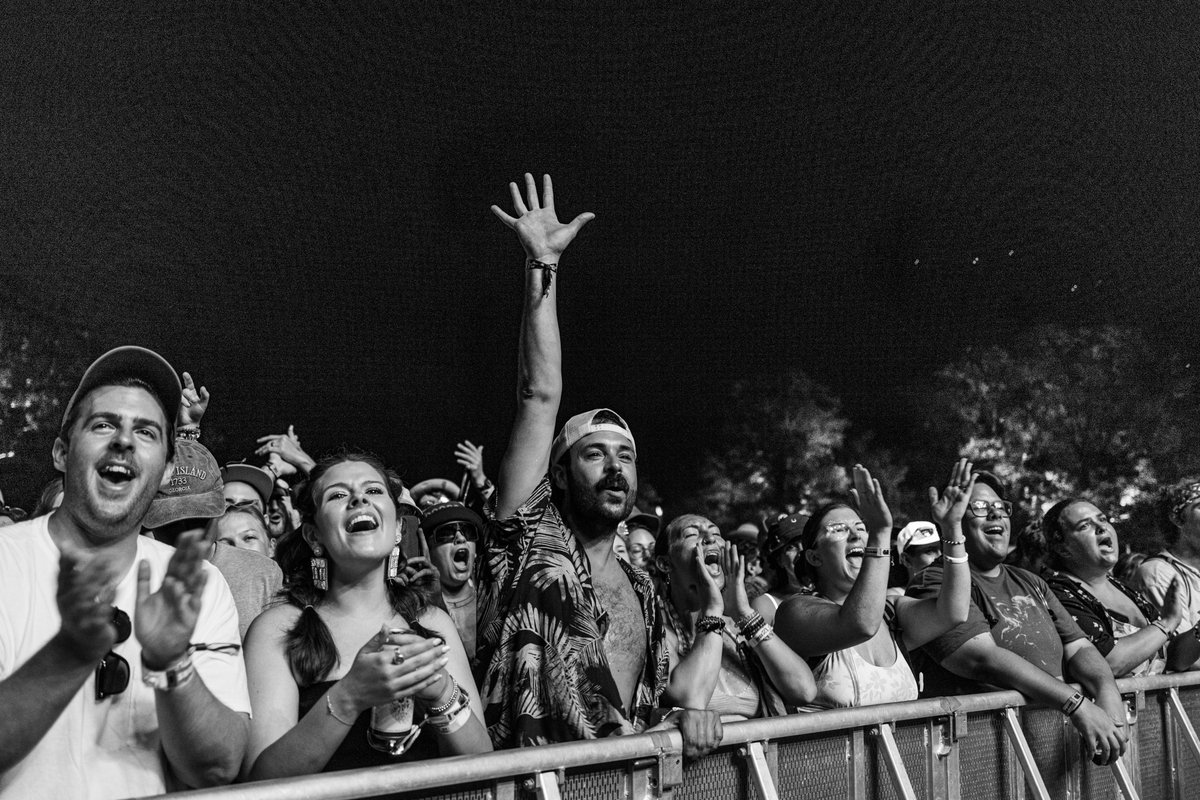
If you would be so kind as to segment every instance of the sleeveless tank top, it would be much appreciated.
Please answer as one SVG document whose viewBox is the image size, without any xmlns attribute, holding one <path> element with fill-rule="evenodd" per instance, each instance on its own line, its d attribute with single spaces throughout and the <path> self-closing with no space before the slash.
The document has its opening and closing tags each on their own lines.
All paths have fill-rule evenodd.
<svg viewBox="0 0 1200 800">
<path fill-rule="evenodd" d="M 889 666 L 876 666 L 868 660 L 868 642 L 828 654 L 820 659 L 812 668 L 817 690 L 816 698 L 801 711 L 811 711 L 915 700 L 918 696 L 918 687 L 913 672 L 896 641 L 897 631 L 892 628 L 895 618 L 894 601 L 890 601 L 885 616 L 884 628 L 891 642 L 894 658 Z"/>
<path fill-rule="evenodd" d="M 422 760 L 439 756 L 435 734 L 427 725 L 407 752 L 397 757 L 390 756 L 371 747 L 366 737 L 371 713 L 369 709 L 359 715 L 321 772 L 326 772 L 370 766 L 376 766 Z M 321 681 L 299 689 L 299 701 L 298 718 L 302 718 L 337 681 Z"/>
</svg>

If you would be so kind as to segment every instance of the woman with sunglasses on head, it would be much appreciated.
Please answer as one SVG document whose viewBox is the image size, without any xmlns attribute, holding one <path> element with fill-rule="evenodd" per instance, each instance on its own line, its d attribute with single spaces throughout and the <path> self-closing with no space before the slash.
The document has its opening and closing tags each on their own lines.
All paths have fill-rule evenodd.
<svg viewBox="0 0 1200 800">
<path fill-rule="evenodd" d="M 1087 499 L 1073 497 L 1057 502 L 1043 515 L 1042 532 L 1046 545 L 1047 581 L 1064 606 L 1108 663 L 1116 677 L 1162 673 L 1169 666 L 1173 671 L 1185 670 L 1200 657 L 1200 642 L 1191 630 L 1178 637 L 1176 633 L 1186 609 L 1181 583 L 1177 579 L 1168 586 L 1162 614 L 1142 594 L 1118 581 L 1110 573 L 1118 561 L 1119 544 L 1116 530 L 1106 515 Z"/>
<path fill-rule="evenodd" d="M 838 502 L 825 504 L 806 522 L 802 537 L 803 551 L 795 563 L 809 574 L 817 590 L 813 595 L 798 595 L 784 602 L 776 614 L 775 630 L 790 647 L 810 662 L 818 693 L 808 710 L 916 700 L 918 685 L 901 648 L 916 648 L 968 618 L 970 579 L 961 528 L 962 520 L 974 481 L 970 463 L 963 459 L 954 466 L 949 484 L 940 496 L 930 488 L 932 515 L 942 534 L 947 579 L 940 595 L 923 600 L 887 596 L 892 518 L 879 484 L 861 464 L 854 467 L 854 506 Z"/>
<path fill-rule="evenodd" d="M 455 627 L 446 613 L 429 605 L 422 587 L 395 580 L 400 574 L 400 522 L 396 499 L 404 490 L 399 478 L 372 455 L 346 451 L 319 462 L 297 493 L 303 522 L 301 535 L 290 539 L 277 552 L 285 577 L 285 603 L 267 610 L 253 623 L 244 644 L 254 717 L 244 770 L 250 779 L 265 779 L 491 750 L 468 661 Z M 390 743 L 368 735 L 376 706 L 401 716 L 416 701 L 409 737 L 397 733 Z"/>
</svg>

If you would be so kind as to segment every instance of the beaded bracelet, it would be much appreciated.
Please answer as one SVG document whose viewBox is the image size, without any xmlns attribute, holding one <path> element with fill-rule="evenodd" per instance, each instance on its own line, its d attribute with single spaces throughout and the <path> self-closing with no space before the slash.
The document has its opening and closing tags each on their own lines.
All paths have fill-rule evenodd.
<svg viewBox="0 0 1200 800">
<path fill-rule="evenodd" d="M 449 698 L 446 702 L 435 707 L 430 707 L 428 710 L 428 716 L 438 716 L 445 715 L 457 702 L 462 692 L 461 688 L 457 681 L 452 678 L 453 684 L 453 688 Z"/>
<path fill-rule="evenodd" d="M 761 621 L 765 621 L 761 614 L 752 610 L 751 612 L 740 618 L 736 621 L 738 628 L 743 631 L 747 628 Z"/>
<path fill-rule="evenodd" d="M 472 713 L 466 693 L 464 691 L 459 705 L 444 715 L 429 716 L 425 719 L 438 734 L 450 734 L 462 728 L 471 718 Z"/>
<path fill-rule="evenodd" d="M 720 632 L 724 630 L 725 626 L 724 620 L 718 616 L 701 616 L 696 624 L 697 633 L 705 633 Z"/>
<path fill-rule="evenodd" d="M 199 439 L 200 435 L 200 428 L 198 425 L 194 427 L 182 428 L 177 430 L 176 434 L 177 438 L 191 440 L 195 441 Z"/>
</svg>

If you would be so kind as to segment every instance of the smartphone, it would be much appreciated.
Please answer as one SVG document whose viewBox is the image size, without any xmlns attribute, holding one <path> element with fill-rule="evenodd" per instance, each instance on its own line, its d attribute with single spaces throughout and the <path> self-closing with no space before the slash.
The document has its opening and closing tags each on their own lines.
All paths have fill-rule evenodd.
<svg viewBox="0 0 1200 800">
<path fill-rule="evenodd" d="M 406 561 L 419 556 L 428 558 L 428 549 L 417 517 L 412 515 L 402 515 L 399 520 L 401 528 L 401 551 Z"/>
</svg>

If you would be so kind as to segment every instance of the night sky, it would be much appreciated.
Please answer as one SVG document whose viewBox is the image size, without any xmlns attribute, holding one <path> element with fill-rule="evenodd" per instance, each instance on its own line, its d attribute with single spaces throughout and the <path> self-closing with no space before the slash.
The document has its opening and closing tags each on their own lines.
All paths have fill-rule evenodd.
<svg viewBox="0 0 1200 800">
<path fill-rule="evenodd" d="M 1033 322 L 1141 324 L 1165 346 L 1200 355 L 1200 334 L 1190 322 L 1200 283 L 1196 262 L 1200 200 L 1200 8 L 1193 4 L 901 3 L 494 3 L 130 3 L 101 12 L 84 3 L 8 3 L 0 27 L 0 313 L 33 314 L 91 334 L 96 354 L 117 343 L 147 344 L 214 392 L 206 427 L 221 435 L 220 460 L 246 455 L 256 436 L 296 426 L 310 452 L 349 442 L 379 451 L 411 481 L 434 475 L 458 478 L 452 446 L 461 437 L 485 444 L 487 470 L 494 476 L 513 415 L 522 254 L 513 234 L 487 211 L 525 171 L 553 174 L 561 218 L 595 212 L 560 269 L 566 414 L 604 404 L 620 410 L 637 434 L 643 476 L 669 497 L 691 488 L 700 454 L 719 422 L 726 383 L 741 376 L 798 366 L 840 394 L 853 421 L 888 434 L 890 391 L 954 358 L 966 344 L 1003 343 Z M 21 469 L 48 473 L 48 457 L 22 460 Z"/>
</svg>

